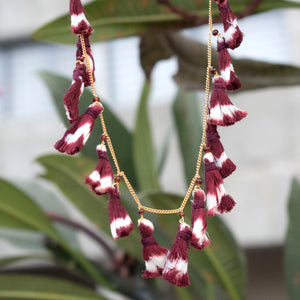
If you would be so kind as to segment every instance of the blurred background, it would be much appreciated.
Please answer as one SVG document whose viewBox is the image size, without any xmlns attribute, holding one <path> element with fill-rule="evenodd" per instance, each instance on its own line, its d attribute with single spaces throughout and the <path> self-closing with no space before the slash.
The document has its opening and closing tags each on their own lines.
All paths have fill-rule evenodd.
<svg viewBox="0 0 300 300">
<path fill-rule="evenodd" d="M 247 299 L 288 299 L 283 270 L 283 249 L 288 223 L 288 201 L 293 177 L 300 178 L 300 141 L 299 137 L 300 123 L 300 85 L 296 84 L 291 86 L 274 86 L 235 93 L 229 97 L 240 108 L 248 112 L 248 117 L 231 128 L 220 129 L 221 138 L 227 153 L 239 168 L 226 182 L 226 188 L 238 204 L 231 213 L 222 217 L 239 244 L 246 252 L 249 277 Z M 65 127 L 56 111 L 50 92 L 39 75 L 39 71 L 49 71 L 71 78 L 74 62 L 75 46 L 32 41 L 31 34 L 40 26 L 68 12 L 68 1 L 15 0 L 9 1 L 0 0 L 0 129 L 1 137 L 0 160 L 0 176 L 13 182 L 40 181 L 37 177 L 44 169 L 34 160 L 39 156 L 55 152 L 52 144 L 64 133 Z M 130 129 L 134 129 L 135 115 L 145 76 L 139 62 L 139 37 L 131 37 L 92 44 L 96 67 L 96 87 L 99 94 L 109 105 L 111 109 Z M 300 9 L 288 8 L 272 10 L 249 16 L 238 22 L 245 35 L 244 41 L 240 47 L 231 53 L 233 58 L 257 60 L 277 64 L 284 64 L 300 67 Z M 152 74 L 152 88 L 149 103 L 149 111 L 154 147 L 158 149 L 173 123 L 171 106 L 178 89 L 172 77 L 178 71 L 176 57 L 158 62 Z M 177 133 L 172 129 L 166 162 L 160 180 L 165 192 L 185 194 L 184 168 L 181 162 Z M 207 25 L 184 30 L 184 35 L 205 44 L 207 37 Z M 86 219 L 65 200 L 61 192 L 51 184 L 51 189 L 59 197 L 71 216 L 85 223 Z M 0 233 L 0 256 L 20 251 Z M 98 248 L 82 236 L 78 240 L 90 255 L 97 255 Z M 199 101 L 203 100 L 203 93 L 198 92 Z M 48 204 L 51 209 L 50 199 Z"/>
</svg>

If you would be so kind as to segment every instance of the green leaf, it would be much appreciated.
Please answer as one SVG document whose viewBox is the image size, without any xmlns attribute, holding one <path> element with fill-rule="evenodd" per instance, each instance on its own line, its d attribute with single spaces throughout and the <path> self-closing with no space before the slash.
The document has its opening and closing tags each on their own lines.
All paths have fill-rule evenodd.
<svg viewBox="0 0 300 300">
<path fill-rule="evenodd" d="M 49 155 L 38 158 L 38 162 L 45 166 L 46 172 L 43 177 L 51 181 L 58 186 L 65 195 L 93 224 L 104 232 L 109 236 L 111 235 L 107 210 L 107 206 L 108 200 L 106 195 L 102 196 L 98 196 L 92 192 L 87 184 L 84 184 L 84 178 L 88 176 L 93 170 L 95 166 L 95 162 L 87 157 L 82 157 L 78 158 L 59 155 Z M 129 253 L 139 258 L 141 257 L 140 249 L 135 245 L 140 243 L 137 231 L 133 231 L 128 238 L 118 240 L 118 244 Z M 121 191 L 121 201 L 126 203 L 126 207 L 130 213 L 137 213 L 136 206 L 133 206 L 134 202 L 130 199 L 131 204 L 128 206 L 127 199 Z"/>
<path fill-rule="evenodd" d="M 154 156 L 149 119 L 148 117 L 147 106 L 150 90 L 150 84 L 146 82 L 144 85 L 138 109 L 137 113 L 134 136 L 134 165 L 137 176 L 139 188 L 143 191 L 155 190 L 159 190 L 160 188 L 158 180 L 158 170 L 157 172 Z"/>
<path fill-rule="evenodd" d="M 202 128 L 199 108 L 198 105 L 199 100 L 196 93 L 188 93 L 180 90 L 176 96 L 173 106 L 173 113 L 177 130 L 178 138 L 181 152 L 183 160 L 185 173 L 186 182 L 188 185 L 195 174 L 195 168 L 202 136 Z"/>
<path fill-rule="evenodd" d="M 65 280 L 42 276 L 34 276 L 26 274 L 24 275 L 1 275 L 0 280 L 0 299 L 6 299 L 23 300 L 27 299 L 34 300 L 98 300 L 105 299 L 96 294 L 93 290 Z"/>
<path fill-rule="evenodd" d="M 3 267 L 10 265 L 10 264 L 26 260 L 48 260 L 48 261 L 52 258 L 49 256 L 37 254 L 31 254 L 33 255 L 20 256 L 16 256 L 1 258 L 0 261 L 0 268 Z"/>
<path fill-rule="evenodd" d="M 285 244 L 284 262 L 285 268 L 285 275 L 289 296 L 291 300 L 300 299 L 300 251 L 299 253 L 300 245 L 300 222 L 299 218 L 300 212 L 300 183 L 295 179 L 293 179 L 288 203 L 289 221 L 288 229 Z"/>
<path fill-rule="evenodd" d="M 174 78 L 179 87 L 185 90 L 205 90 L 205 78 L 202 74 L 206 74 L 206 69 L 207 67 L 205 63 L 207 59 L 207 46 L 177 33 L 169 33 L 164 35 L 168 44 L 169 48 L 177 58 L 179 66 L 178 71 Z M 232 58 L 232 61 L 235 71 L 242 83 L 242 88 L 238 91 L 243 91 L 251 89 L 263 88 L 273 86 L 283 86 L 296 85 L 300 83 L 300 68 L 293 66 L 277 64 L 273 64 L 260 61 L 256 61 L 247 59 L 236 59 Z M 212 65 L 218 65 L 218 55 L 215 49 L 212 53 Z"/>
<path fill-rule="evenodd" d="M 43 233 L 63 247 L 94 280 L 100 283 L 106 283 L 90 263 L 78 251 L 74 251 L 64 240 L 54 228 L 49 220 L 36 204 L 26 195 L 9 183 L 1 179 L 0 180 L 0 189 L 1 193 L 0 202 L 0 208 L 1 216 L 4 216 L 4 222 L 0 217 L 0 226 L 16 228 L 17 226 L 22 229 L 30 229 L 39 231 Z"/>
<path fill-rule="evenodd" d="M 151 29 L 157 31 L 164 31 L 170 29 L 181 29 L 195 26 L 207 23 L 207 17 L 203 18 L 196 23 L 190 20 L 184 20 L 178 15 L 171 12 L 165 5 L 161 5 L 155 0 L 148 0 L 144 1 L 136 0 L 127 1 L 117 0 L 113 2 L 110 0 L 97 0 L 85 6 L 85 10 L 90 23 L 94 27 L 94 32 L 91 37 L 91 41 L 101 41 L 141 34 Z M 65 43 L 75 43 L 76 37 L 71 34 L 70 23 L 70 17 L 68 14 L 44 26 L 39 29 L 33 34 L 33 38 L 37 40 Z M 172 0 L 172 4 L 184 10 L 190 11 L 201 16 L 207 16 L 208 7 L 206 1 L 182 0 Z M 300 7 L 299 3 L 281 0 L 263 0 L 255 12 L 259 12 L 271 9 L 287 7 Z M 233 11 L 237 14 L 244 12 L 249 4 L 249 0 L 232 0 L 230 3 Z M 218 15 L 217 9 L 213 9 L 214 16 Z"/>
<path fill-rule="evenodd" d="M 111 139 L 116 146 L 115 151 L 121 168 L 125 170 L 128 178 L 133 186 L 136 187 L 136 178 L 133 167 L 132 148 L 132 135 L 122 123 L 116 115 L 112 113 L 108 106 L 104 103 L 105 108 L 103 113 Z M 71 126 L 67 121 L 63 104 L 63 98 L 69 87 L 71 82 L 71 80 L 65 77 L 48 72 L 40 72 L 39 74 L 47 86 L 52 96 L 56 108 L 60 116 L 66 127 Z M 95 123 L 94 129 L 88 141 L 81 151 L 83 155 L 96 160 L 96 146 L 100 143 L 101 127 L 100 120 L 97 119 Z M 89 90 L 85 89 L 81 97 L 79 104 L 79 112 L 84 113 L 94 97 Z"/>
<path fill-rule="evenodd" d="M 37 204 L 40 206 L 43 211 L 49 211 L 53 212 L 58 213 L 63 216 L 69 216 L 68 210 L 62 202 L 58 195 L 52 190 L 44 184 L 46 183 L 41 180 L 35 180 L 34 181 L 24 180 L 19 180 L 15 181 L 15 185 L 21 189 L 25 193 Z M 80 248 L 77 238 L 77 235 L 75 230 L 71 228 L 64 226 L 60 224 L 54 224 L 55 227 L 59 232 L 73 247 Z"/>
<path fill-rule="evenodd" d="M 11 244 L 12 246 L 22 250 L 24 250 L 31 253 L 32 252 L 45 252 L 46 250 L 44 246 L 44 236 L 39 232 L 34 231 L 30 230 L 15 229 L 3 227 L 0 227 L 0 239 L 5 240 Z M 11 227 L 9 224 L 6 225 Z M 20 227 L 22 226 L 20 222 Z"/>
<path fill-rule="evenodd" d="M 161 144 L 159 149 L 157 150 L 156 157 L 157 164 L 158 174 L 161 174 L 163 170 L 164 166 L 166 162 L 168 152 L 170 143 L 173 126 L 170 126 L 166 131 L 164 138 L 162 140 L 162 144 Z"/>
<path fill-rule="evenodd" d="M 246 285 L 246 269 L 243 254 L 227 227 L 218 217 L 208 218 L 208 226 L 207 230 L 210 237 L 211 242 L 210 246 L 201 251 L 192 249 L 189 253 L 189 259 L 190 279 L 193 286 L 198 286 L 202 284 L 203 293 L 205 288 L 204 281 L 209 281 L 220 286 L 233 300 L 245 299 Z M 148 193 L 144 196 L 150 200 L 155 208 L 164 209 L 173 209 L 180 206 L 183 199 L 184 198 L 176 195 L 161 193 Z M 158 215 L 160 225 L 169 236 L 174 238 L 177 229 L 178 221 L 173 215 Z M 190 220 L 191 209 L 185 209 L 186 221 Z M 161 239 L 161 236 L 157 236 L 157 240 L 164 246 L 167 242 Z M 199 283 L 199 276 L 203 279 Z"/>
</svg>

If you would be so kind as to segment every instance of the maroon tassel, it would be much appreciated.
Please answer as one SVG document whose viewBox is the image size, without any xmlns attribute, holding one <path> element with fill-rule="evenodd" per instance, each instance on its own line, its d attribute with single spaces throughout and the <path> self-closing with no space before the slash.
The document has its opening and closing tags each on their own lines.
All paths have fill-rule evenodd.
<svg viewBox="0 0 300 300">
<path fill-rule="evenodd" d="M 225 90 L 226 86 L 223 77 L 217 75 L 213 77 L 213 82 L 214 88 L 211 96 L 210 103 L 210 124 L 225 126 L 233 125 L 236 122 L 241 120 L 247 116 L 247 112 L 241 110 L 234 106 L 227 95 Z"/>
<path fill-rule="evenodd" d="M 94 171 L 86 178 L 85 183 L 90 185 L 91 190 L 95 193 L 99 195 L 102 195 L 113 191 L 113 173 L 112 168 L 107 155 L 107 151 L 105 145 L 101 144 L 97 146 L 98 163 Z"/>
<path fill-rule="evenodd" d="M 241 43 L 243 39 L 243 35 L 240 29 L 237 24 L 237 18 L 232 11 L 229 5 L 228 0 L 213 0 L 218 4 L 218 8 L 220 13 L 220 17 L 223 23 L 224 31 L 225 32 L 224 36 L 226 43 L 227 47 L 233 49 L 238 48 Z"/>
<path fill-rule="evenodd" d="M 91 104 L 85 113 L 80 116 L 65 133 L 62 139 L 59 140 L 54 146 L 58 151 L 63 153 L 65 152 L 70 155 L 73 155 L 81 151 L 82 148 L 88 139 L 93 128 L 95 120 L 103 110 L 103 106 L 100 103 L 96 102 Z"/>
<path fill-rule="evenodd" d="M 241 84 L 238 78 L 235 74 L 231 59 L 227 49 L 224 37 L 223 38 L 220 34 L 217 41 L 217 49 L 218 53 L 219 67 L 221 74 L 225 81 L 227 90 L 235 90 L 240 88 Z"/>
<path fill-rule="evenodd" d="M 192 231 L 191 245 L 195 248 L 201 250 L 207 246 L 209 246 L 210 242 L 206 234 L 207 222 L 206 223 L 205 201 L 205 195 L 204 191 L 200 189 L 196 189 L 194 192 L 192 207 L 191 221 L 193 230 Z"/>
<path fill-rule="evenodd" d="M 203 159 L 205 166 L 205 178 L 207 197 L 207 216 L 212 216 L 220 214 L 224 212 L 229 212 L 235 205 L 235 201 L 227 193 L 224 186 L 222 177 L 219 172 L 215 163 L 213 155 L 211 152 L 206 152 Z"/>
<path fill-rule="evenodd" d="M 65 95 L 63 100 L 66 113 L 68 120 L 69 123 L 73 123 L 77 120 L 78 116 L 78 104 L 85 85 L 87 75 L 86 67 L 85 65 L 81 63 L 77 63 L 75 68 L 73 72 L 73 79 L 72 83 L 70 87 Z"/>
<path fill-rule="evenodd" d="M 133 224 L 131 219 L 128 213 L 124 207 L 122 205 L 120 201 L 120 193 L 117 187 L 118 186 L 115 186 L 110 194 L 108 206 L 108 212 L 110 224 L 111 231 L 113 239 L 116 240 L 120 238 L 128 236 L 133 229 Z"/>
<path fill-rule="evenodd" d="M 215 159 L 216 164 L 222 177 L 225 178 L 232 174 L 236 169 L 236 165 L 228 158 L 224 150 L 222 143 L 221 143 L 219 134 L 218 134 L 216 125 L 208 124 L 207 123 L 206 135 L 206 139 L 207 145 L 209 148 Z"/>
<path fill-rule="evenodd" d="M 141 241 L 143 245 L 143 257 L 145 261 L 146 270 L 144 272 L 142 277 L 149 278 L 160 277 L 165 263 L 168 250 L 166 248 L 159 246 L 153 235 L 154 229 L 152 222 L 144 218 L 139 221 L 139 227 L 140 233 L 142 238 Z"/>
<path fill-rule="evenodd" d="M 84 10 L 82 4 L 80 0 L 70 0 L 70 6 L 71 26 L 73 34 L 77 34 L 79 35 L 83 34 L 85 35 L 89 35 L 93 32 L 93 28 L 91 26 L 88 21 Z"/>
<path fill-rule="evenodd" d="M 188 286 L 190 283 L 188 275 L 188 254 L 187 250 L 189 249 L 189 245 L 192 235 L 189 225 L 185 223 L 181 223 L 178 227 L 178 231 L 174 242 L 172 246 L 167 255 L 167 257 L 163 271 L 162 275 L 164 279 L 168 280 L 172 284 L 176 285 L 180 287 Z"/>
<path fill-rule="evenodd" d="M 86 52 L 88 57 L 92 72 L 93 78 L 94 83 L 95 81 L 95 75 L 94 77 L 95 67 L 94 59 L 93 57 L 91 48 L 89 38 L 86 34 L 84 37 L 85 46 L 86 48 Z M 83 53 L 80 36 L 78 36 L 77 47 L 76 55 L 77 59 L 79 59 L 83 57 Z M 87 74 L 85 82 L 85 87 L 90 86 L 90 83 L 88 73 Z M 84 61 L 85 65 L 87 64 Z"/>
</svg>

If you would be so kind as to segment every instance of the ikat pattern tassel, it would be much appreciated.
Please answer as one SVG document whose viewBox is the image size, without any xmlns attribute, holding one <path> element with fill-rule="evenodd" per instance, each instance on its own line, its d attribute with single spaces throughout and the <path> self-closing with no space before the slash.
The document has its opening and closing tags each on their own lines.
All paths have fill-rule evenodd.
<svg viewBox="0 0 300 300">
<path fill-rule="evenodd" d="M 188 275 L 188 253 L 189 245 L 192 235 L 189 225 L 183 222 L 179 224 L 177 233 L 176 238 L 172 246 L 167 255 L 167 257 L 163 271 L 162 275 L 164 279 L 168 281 L 172 284 L 181 287 L 188 286 L 190 283 Z"/>
<path fill-rule="evenodd" d="M 98 102 L 94 102 L 96 103 L 91 104 L 85 113 L 80 116 L 65 133 L 62 139 L 59 140 L 54 146 L 59 152 L 66 153 L 70 155 L 73 155 L 81 151 L 82 148 L 88 139 L 93 128 L 95 120 L 100 114 L 103 110 L 103 106 Z"/>
<path fill-rule="evenodd" d="M 232 104 L 230 100 L 225 91 L 226 87 L 225 81 L 223 77 L 218 75 L 214 75 L 213 82 L 214 88 L 211 96 L 210 103 L 210 118 L 209 123 L 211 124 L 223 126 L 229 126 L 241 120 L 247 116 L 247 112 L 241 110 Z"/>
<path fill-rule="evenodd" d="M 95 193 L 99 195 L 102 195 L 113 191 L 113 171 L 108 158 L 106 146 L 103 144 L 101 144 L 97 146 L 98 163 L 94 171 L 86 178 L 85 183 L 90 185 L 91 190 Z"/>
<path fill-rule="evenodd" d="M 227 91 L 228 90 L 235 90 L 240 88 L 241 84 L 238 78 L 235 74 L 234 70 L 229 53 L 228 52 L 224 37 L 221 35 L 218 36 L 217 45 L 219 67 L 221 74 L 225 81 Z"/>
<path fill-rule="evenodd" d="M 122 205 L 120 199 L 120 193 L 116 185 L 112 191 L 111 191 L 109 195 L 108 212 L 110 224 L 111 231 L 113 239 L 116 240 L 120 238 L 128 236 L 133 229 L 133 224 L 131 219 L 128 213 L 124 207 Z"/>
<path fill-rule="evenodd" d="M 191 245 L 195 248 L 201 250 L 207 246 L 209 246 L 210 242 L 206 234 L 207 222 L 206 223 L 205 201 L 205 194 L 203 190 L 201 189 L 195 189 L 192 204 L 192 213 L 191 218 L 192 228 L 192 232 Z"/>
<path fill-rule="evenodd" d="M 225 178 L 232 174 L 236 169 L 236 165 L 228 158 L 224 150 L 224 148 L 220 140 L 220 137 L 217 131 L 217 127 L 216 125 L 208 124 L 206 130 L 206 137 L 207 145 L 209 148 L 214 157 L 217 166 L 222 177 Z"/>
<path fill-rule="evenodd" d="M 65 95 L 63 100 L 66 113 L 68 120 L 68 122 L 72 124 L 73 123 L 77 120 L 78 116 L 78 105 L 80 98 L 81 95 L 85 86 L 85 83 L 88 79 L 87 70 L 86 72 L 86 67 L 81 61 L 77 62 L 76 66 L 73 72 L 73 79 L 72 83 L 70 87 Z"/>
<path fill-rule="evenodd" d="M 153 235 L 154 227 L 151 221 L 144 218 L 139 220 L 139 230 L 142 238 L 141 241 L 143 245 L 143 256 L 145 263 L 146 268 L 143 274 L 143 278 L 149 278 L 160 277 L 166 260 L 168 250 L 166 248 L 159 246 Z"/>
<path fill-rule="evenodd" d="M 73 34 L 77 34 L 79 35 L 81 34 L 89 36 L 93 31 L 93 29 L 88 21 L 84 10 L 82 4 L 80 0 L 71 0 L 70 3 L 71 26 Z"/>
<path fill-rule="evenodd" d="M 235 206 L 235 202 L 232 198 L 226 191 L 224 186 L 222 177 L 220 174 L 215 162 L 213 154 L 210 152 L 206 152 L 203 158 L 204 163 L 205 167 L 205 178 L 207 197 L 207 216 L 212 216 L 220 214 L 224 212 L 228 212 Z"/>
<path fill-rule="evenodd" d="M 229 5 L 229 4 L 228 0 L 214 0 L 218 5 L 219 13 L 221 19 L 223 23 L 224 31 L 225 32 L 224 36 L 226 43 L 227 47 L 233 49 L 239 47 L 243 39 L 243 35 L 237 23 L 237 18 L 232 11 Z"/>
</svg>

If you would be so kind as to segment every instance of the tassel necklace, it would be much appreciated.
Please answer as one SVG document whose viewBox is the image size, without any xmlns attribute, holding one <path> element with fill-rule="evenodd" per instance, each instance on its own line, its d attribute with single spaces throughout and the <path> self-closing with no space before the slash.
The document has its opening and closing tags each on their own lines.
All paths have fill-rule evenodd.
<svg viewBox="0 0 300 300">
<path fill-rule="evenodd" d="M 240 88 L 241 84 L 234 71 L 227 48 L 235 49 L 240 45 L 243 39 L 243 35 L 237 24 L 237 19 L 230 8 L 228 0 L 208 0 L 209 7 L 207 63 L 205 101 L 203 116 L 203 132 L 195 172 L 185 196 L 180 206 L 171 210 L 162 210 L 144 206 L 136 194 L 125 173 L 120 168 L 106 125 L 102 112 L 104 108 L 95 90 L 95 66 L 89 39 L 93 29 L 89 23 L 80 0 L 70 0 L 71 27 L 73 34 L 78 35 L 77 49 L 76 56 L 77 60 L 73 74 L 73 81 L 63 100 L 68 121 L 72 124 L 61 139 L 54 146 L 58 151 L 72 155 L 80 152 L 94 127 L 95 118 L 100 118 L 102 129 L 101 142 L 97 147 L 98 163 L 95 168 L 85 180 L 95 194 L 100 195 L 109 194 L 108 210 L 111 232 L 114 240 L 128 236 L 134 227 L 131 218 L 121 202 L 120 198 L 119 183 L 123 179 L 136 204 L 139 215 L 138 226 L 141 236 L 145 265 L 144 278 L 152 278 L 161 276 L 172 284 L 183 287 L 190 284 L 188 273 L 188 250 L 190 245 L 196 249 L 201 250 L 210 244 L 206 232 L 207 226 L 206 217 L 218 215 L 230 211 L 235 206 L 235 202 L 225 189 L 223 179 L 230 175 L 236 168 L 234 164 L 226 155 L 217 130 L 217 126 L 229 126 L 246 117 L 247 113 L 234 106 L 227 95 L 225 90 L 234 90 Z M 178 230 L 173 244 L 169 250 L 159 245 L 154 236 L 154 227 L 151 221 L 143 217 L 145 211 L 155 214 L 179 214 Z M 94 95 L 93 102 L 83 114 L 78 116 L 78 104 L 84 88 L 90 86 Z M 213 30 L 212 17 L 212 1 L 217 3 L 224 30 L 224 34 L 219 33 L 217 29 Z M 217 73 L 217 69 L 212 67 L 211 54 L 212 50 L 211 43 L 212 35 L 217 38 L 217 46 L 220 75 Z M 191 220 L 192 229 L 184 220 L 184 210 L 191 196 L 192 209 Z M 201 187 L 204 181 L 199 174 L 203 155 L 204 162 L 206 195 Z M 116 170 L 115 176 L 107 154 L 107 145 Z M 212 74 L 213 90 L 210 97 L 210 73 Z"/>
</svg>

